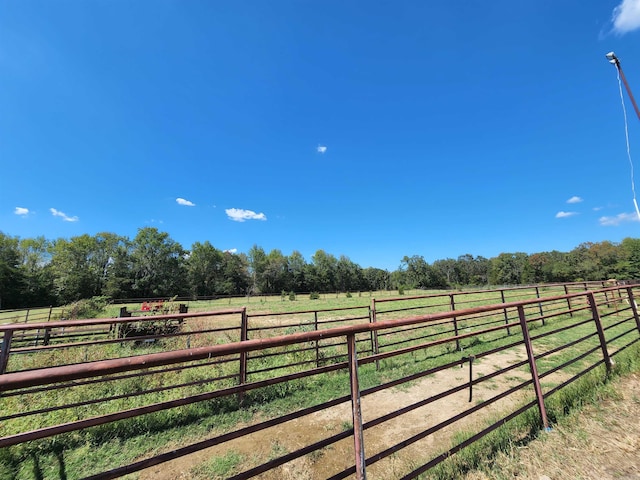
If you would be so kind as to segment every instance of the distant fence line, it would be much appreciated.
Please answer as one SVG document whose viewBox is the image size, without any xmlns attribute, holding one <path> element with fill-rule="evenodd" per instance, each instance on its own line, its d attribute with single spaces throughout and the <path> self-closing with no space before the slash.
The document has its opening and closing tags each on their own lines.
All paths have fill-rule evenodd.
<svg viewBox="0 0 640 480">
<path fill-rule="evenodd" d="M 205 312 L 148 317 L 134 317 L 0 326 L 3 337 L 2 357 L 8 358 L 10 341 L 19 329 L 32 331 L 45 328 L 81 328 L 143 322 L 223 317 L 240 322 L 240 341 L 140 355 L 8 372 L 0 376 L 0 391 L 3 397 L 28 394 L 42 390 L 74 388 L 83 383 L 108 382 L 126 376 L 146 376 L 191 368 L 237 364 L 236 385 L 217 388 L 194 395 L 141 406 L 16 433 L 0 438 L 0 448 L 197 403 L 232 396 L 239 398 L 263 388 L 341 371 L 349 375 L 349 394 L 210 438 L 89 477 L 107 479 L 142 470 L 194 452 L 253 434 L 347 402 L 351 404 L 351 430 L 331 434 L 296 450 L 265 461 L 234 476 L 238 479 L 250 478 L 298 458 L 350 439 L 353 446 L 352 466 L 344 468 L 337 465 L 333 480 L 355 476 L 360 480 L 379 462 L 452 424 L 528 387 L 532 387 L 534 399 L 512 411 L 467 439 L 426 461 L 402 477 L 415 478 L 531 407 L 537 408 L 541 423 L 545 428 L 549 426 L 545 405 L 549 397 L 600 365 L 609 371 L 613 365 L 612 358 L 640 341 L 640 320 L 635 299 L 637 286 L 616 286 L 595 291 L 589 290 L 465 308 L 400 318 L 385 319 L 393 310 L 378 311 L 363 307 L 317 311 L 248 315 L 245 308 L 214 312 Z M 367 456 L 365 447 L 374 443 L 367 433 L 415 410 L 469 389 L 471 399 L 472 387 L 527 366 L 530 377 L 434 425 L 426 425 L 419 433 Z M 415 354 L 450 345 L 459 350 L 461 343 L 481 338 L 507 338 L 509 343 L 492 345 L 470 357 L 440 363 L 434 367 L 370 388 L 360 388 L 359 371 L 366 366 Z M 470 378 L 449 389 L 432 394 L 425 392 L 425 398 L 364 423 L 361 399 L 382 391 L 422 379 L 447 369 L 469 363 Z M 506 365 L 487 375 L 472 378 L 471 367 L 473 360 L 489 357 L 522 346 L 526 351 L 526 360 Z M 265 337 L 263 327 L 249 327 L 249 318 L 273 321 L 288 315 L 292 318 L 310 316 L 314 319 L 280 325 L 285 334 Z M 588 359 L 588 364 L 545 392 L 541 380 Z M 78 404 L 51 406 L 54 411 L 112 401 L 114 396 L 87 400 Z M 544 362 L 561 352 L 574 355 L 559 365 L 541 368 Z M 350 313 L 342 325 L 335 319 L 323 322 L 321 316 L 341 311 Z M 25 412 L 3 413 L 2 422 L 43 412 Z M 265 358 L 282 359 L 278 368 L 261 369 Z M 216 334 L 238 330 L 236 325 L 209 329 Z M 568 342 L 556 338 L 568 331 L 576 331 L 576 338 Z M 228 375 L 199 380 L 205 385 L 228 379 Z M 554 328 L 535 335 L 534 325 L 544 325 Z M 324 348 L 335 355 L 319 355 Z M 549 346 L 553 338 L 562 343 Z M 273 373 L 284 368 L 289 369 L 283 374 Z M 298 328 L 287 335 L 286 328 Z M 258 338 L 248 338 L 252 331 Z M 181 387 L 168 384 L 167 389 Z"/>
</svg>

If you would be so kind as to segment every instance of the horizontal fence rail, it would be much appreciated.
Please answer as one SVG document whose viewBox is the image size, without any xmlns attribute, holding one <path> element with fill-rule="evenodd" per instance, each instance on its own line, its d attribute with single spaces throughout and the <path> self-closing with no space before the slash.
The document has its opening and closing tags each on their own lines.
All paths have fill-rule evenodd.
<svg viewBox="0 0 640 480">
<path fill-rule="evenodd" d="M 372 302 L 372 306 L 270 314 L 247 314 L 246 309 L 139 317 L 0 325 L 3 342 L 0 359 L 4 374 L 0 375 L 0 449 L 77 433 L 97 441 L 113 425 L 115 435 L 160 422 L 180 422 L 179 415 L 203 420 L 222 411 L 250 410 L 299 391 L 308 392 L 298 409 L 255 417 L 240 426 L 214 430 L 202 440 L 103 471 L 93 472 L 86 478 L 105 479 L 159 467 L 172 460 L 213 447 L 219 457 L 252 444 L 250 461 L 229 478 L 252 478 L 303 461 L 308 465 L 322 465 L 328 479 L 377 477 L 401 454 L 412 458 L 398 478 L 415 478 L 533 407 L 544 429 L 549 427 L 547 404 L 560 390 L 601 366 L 606 374 L 614 366 L 616 356 L 640 343 L 640 323 L 635 298 L 637 286 L 625 285 L 591 290 L 577 286 L 573 291 L 544 286 L 498 290 L 495 305 L 466 305 L 453 293 Z M 500 418 L 453 445 L 442 441 L 453 424 L 462 429 L 479 423 L 473 420 L 489 410 Z M 73 334 L 84 328 L 103 329 L 112 337 L 97 339 L 96 358 L 82 358 L 92 353 L 86 341 L 71 341 L 58 330 Z M 12 346 L 12 342 L 22 331 L 41 331 L 50 328 L 49 344 Z M 262 446 L 276 440 L 283 443 L 302 425 L 306 425 L 306 444 L 263 451 Z M 65 353 L 68 361 L 43 367 L 37 363 L 53 352 L 68 352 L 80 350 L 80 357 Z M 312 395 L 319 384 L 337 383 L 340 393 L 328 398 Z M 178 325 L 178 331 L 148 333 L 145 324 Z M 139 325 L 143 335 L 117 336 L 123 325 Z M 47 404 L 36 403 L 44 391 L 58 391 Z M 400 392 L 420 384 L 419 394 L 403 396 Z M 420 309 L 441 310 L 406 316 Z M 324 428 L 308 428 L 321 421 Z M 527 291 L 530 298 L 519 299 Z"/>
</svg>

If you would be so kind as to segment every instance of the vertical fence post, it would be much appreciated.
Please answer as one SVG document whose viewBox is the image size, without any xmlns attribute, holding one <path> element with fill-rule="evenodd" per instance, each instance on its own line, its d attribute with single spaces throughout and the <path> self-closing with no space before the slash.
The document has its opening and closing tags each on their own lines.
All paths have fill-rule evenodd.
<svg viewBox="0 0 640 480">
<path fill-rule="evenodd" d="M 239 384 L 244 385 L 247 380 L 247 375 L 248 353 L 245 351 L 240 352 L 239 379 Z M 240 340 L 244 341 L 248 340 L 248 319 L 246 307 L 243 307 L 241 313 L 241 323 Z M 244 396 L 244 392 L 239 392 L 238 397 L 240 403 L 242 403 Z"/>
<path fill-rule="evenodd" d="M 350 386 L 351 394 L 352 412 L 354 443 L 354 449 L 356 472 L 356 476 L 357 480 L 366 480 L 366 468 L 363 430 L 358 373 L 358 367 L 356 343 L 355 334 L 349 334 L 347 338 L 349 362 Z"/>
<path fill-rule="evenodd" d="M 603 329 L 602 324 L 597 305 L 593 292 L 588 292 L 587 295 L 588 302 L 591 309 L 594 322 L 596 326 L 597 331 L 604 359 L 607 372 L 608 374 L 611 370 L 612 366 L 612 361 L 610 357 L 608 352 L 606 340 Z"/>
<path fill-rule="evenodd" d="M 379 353 L 379 345 L 378 334 L 376 329 L 372 329 L 371 335 L 372 339 L 372 346 L 373 354 L 376 355 Z M 375 324 L 377 320 L 376 305 L 375 307 L 376 302 L 375 298 L 372 298 L 372 304 L 370 312 L 371 323 Z M 376 360 L 376 370 L 379 370 L 380 366 L 379 360 Z"/>
<path fill-rule="evenodd" d="M 610 304 L 609 296 L 607 291 L 604 292 L 605 296 L 605 301 L 608 307 L 612 306 Z M 602 282 L 602 287 L 603 289 L 606 288 L 604 282 Z M 613 293 L 612 296 L 615 300 L 615 296 Z"/>
<path fill-rule="evenodd" d="M 532 346 L 531 338 L 529 334 L 524 308 L 520 304 L 517 308 L 525 346 L 529 365 L 531 372 L 536 398 L 542 423 L 545 430 L 549 431 L 549 425 L 544 402 L 544 397 L 542 391 Z"/>
<path fill-rule="evenodd" d="M 11 346 L 11 342 L 13 335 L 13 330 L 5 330 L 0 351 L 0 375 L 5 373 L 9 357 L 9 353 Z"/>
<path fill-rule="evenodd" d="M 373 354 L 375 353 L 374 340 L 374 332 L 372 329 L 370 332 L 370 353 Z M 371 305 L 367 305 L 368 310 L 368 314 L 369 322 L 371 325 L 373 322 Z"/>
<path fill-rule="evenodd" d="M 319 353 L 319 341 L 317 338 L 314 343 L 315 343 L 316 368 L 317 367 L 319 367 L 320 358 Z M 314 330 L 317 331 L 318 329 L 318 312 L 314 310 Z"/>
<path fill-rule="evenodd" d="M 28 321 L 29 313 L 30 313 L 30 309 L 27 309 L 25 317 L 25 323 L 29 322 Z"/>
<path fill-rule="evenodd" d="M 572 310 L 571 299 L 569 298 L 567 298 L 567 304 L 569 311 L 570 317 L 573 318 L 573 314 Z M 568 288 L 567 284 L 564 284 L 564 287 L 565 295 L 568 295 Z"/>
<path fill-rule="evenodd" d="M 51 320 L 52 312 L 53 307 L 51 305 L 49 311 L 47 321 L 48 322 Z"/>
<path fill-rule="evenodd" d="M 505 322 L 506 326 L 507 325 L 509 324 L 509 320 L 508 315 L 506 307 L 503 311 Z M 501 295 L 501 299 L 503 304 L 507 302 L 505 300 L 504 289 L 501 289 L 500 291 Z M 507 334 L 510 335 L 511 335 L 510 329 L 511 328 L 507 327 Z"/>
<path fill-rule="evenodd" d="M 538 304 L 539 308 L 539 312 L 542 320 L 542 324 L 544 327 L 545 323 L 545 318 L 543 310 L 542 304 L 540 301 Z M 535 288 L 536 292 L 536 296 L 539 300 L 540 296 L 539 287 L 537 286 Z"/>
<path fill-rule="evenodd" d="M 456 351 L 461 351 L 460 342 L 458 338 L 458 328 L 457 317 L 453 315 L 453 323 L 456 340 Z M 450 295 L 449 293 L 451 310 L 453 313 L 455 310 L 455 304 L 454 295 L 452 292 Z"/>
<path fill-rule="evenodd" d="M 639 334 L 640 332 L 640 318 L 638 314 L 638 310 L 637 307 L 632 290 L 632 287 L 627 287 L 626 290 L 627 290 L 628 298 L 630 304 L 633 312 L 634 317 L 638 330 Z"/>
</svg>

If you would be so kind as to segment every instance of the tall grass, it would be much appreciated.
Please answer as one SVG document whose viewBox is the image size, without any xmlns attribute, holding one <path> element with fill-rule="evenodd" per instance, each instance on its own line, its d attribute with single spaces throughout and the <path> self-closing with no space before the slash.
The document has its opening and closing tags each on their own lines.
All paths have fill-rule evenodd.
<svg viewBox="0 0 640 480">
<path fill-rule="evenodd" d="M 490 472 L 493 463 L 499 453 L 510 451 L 519 446 L 524 445 L 545 434 L 537 407 L 531 408 L 475 443 L 459 452 L 419 478 L 434 480 L 448 480 L 452 478 L 460 478 L 470 471 L 475 470 Z M 628 373 L 640 371 L 640 345 L 636 345 L 616 356 L 616 365 L 608 374 L 604 366 L 600 366 L 573 383 L 545 399 L 546 412 L 551 426 L 564 421 L 572 414 L 580 410 L 586 405 L 597 404 L 608 398 L 616 398 L 616 392 L 611 381 Z M 470 437 L 476 432 L 464 431 L 456 434 L 452 442 L 452 448 Z M 486 420 L 487 426 L 499 420 L 497 417 Z"/>
<path fill-rule="evenodd" d="M 0 479 L 6 471 L 15 479 L 46 478 L 59 478 L 60 469 L 72 477 L 80 477 L 128 463 L 139 457 L 152 455 L 166 449 L 165 445 L 187 444 L 213 434 L 230 431 L 239 423 L 247 423 L 258 419 L 271 418 L 348 394 L 350 378 L 346 371 L 304 378 L 247 392 L 241 404 L 236 396 L 221 398 L 126 420 L 0 450 Z M 196 384 L 213 376 L 236 375 L 237 362 L 212 367 L 199 366 L 169 373 L 156 373 L 143 379 L 127 378 L 112 382 L 4 398 L 0 398 L 0 412 L 19 412 L 26 404 L 31 411 L 54 404 L 63 405 L 83 400 L 122 395 L 120 399 L 98 403 L 92 406 L 58 411 L 4 422 L 0 427 L 0 434 L 4 435 L 107 413 L 235 385 L 235 378 Z M 372 364 L 362 365 L 359 370 L 361 388 L 367 388 L 460 359 L 460 353 L 449 344 L 420 350 L 381 361 L 379 370 Z M 453 478 L 446 473 L 475 468 L 496 452 L 514 442 L 533 438 L 540 429 L 535 410 L 530 410 L 484 439 L 451 459 L 462 464 L 447 462 L 438 468 L 444 471 L 439 478 Z M 291 366 L 292 360 L 308 359 L 313 362 L 315 352 L 295 353 L 284 348 L 273 350 L 280 354 L 249 362 L 250 371 L 278 367 L 277 375 L 295 372 L 307 367 Z M 462 341 L 465 355 L 472 355 L 517 341 L 522 337 L 516 332 L 509 335 L 501 330 Z M 118 344 L 103 346 L 97 357 L 143 353 L 178 347 L 183 339 L 144 347 L 125 347 Z M 586 325 L 536 341 L 547 349 L 569 342 L 594 329 Z M 532 335 L 541 335 L 561 326 L 575 323 L 581 317 L 557 316 L 546 325 L 532 324 Z M 426 328 L 395 331 L 393 338 L 406 346 L 419 344 Z M 563 399 L 557 408 L 552 404 L 562 398 L 562 390 L 550 398 L 549 415 L 554 422 L 563 415 L 569 402 Z M 236 455 L 209 467 L 211 475 L 233 470 L 240 460 Z M 331 345 L 325 349 L 326 357 L 334 357 L 334 362 L 344 361 L 345 345 Z M 141 389 L 157 386 L 176 385 L 197 382 L 182 388 L 139 395 Z M 616 374 L 635 364 L 625 356 L 632 353 L 631 349 L 616 358 Z M 546 358 L 540 367 L 543 373 L 566 359 L 560 354 Z M 581 398 L 580 393 L 595 387 L 588 384 L 568 396 L 574 399 Z M 269 378 L 269 372 L 249 374 L 249 381 Z M 461 324 L 462 329 L 473 329 L 473 322 L 465 320 Z M 428 327 L 438 333 L 438 329 L 451 329 L 448 325 Z M 595 372 L 581 381 L 581 385 L 601 373 Z M 54 364 L 62 359 L 54 355 L 50 360 Z M 494 320 L 504 321 L 499 311 Z M 607 335 L 615 335 L 618 329 L 612 329 Z M 217 342 L 215 338 L 208 338 L 209 344 Z M 29 367 L 37 365 L 34 356 Z"/>
</svg>

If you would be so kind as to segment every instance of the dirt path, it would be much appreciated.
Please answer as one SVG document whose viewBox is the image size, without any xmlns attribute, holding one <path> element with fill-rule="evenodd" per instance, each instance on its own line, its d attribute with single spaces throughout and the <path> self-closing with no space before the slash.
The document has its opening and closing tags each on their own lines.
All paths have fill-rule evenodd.
<svg viewBox="0 0 640 480">
<path fill-rule="evenodd" d="M 192 467 L 215 457 L 220 457 L 231 451 L 241 455 L 249 465 L 258 464 L 342 431 L 351 426 L 351 406 L 349 401 L 337 406 L 224 444 L 149 469 L 141 473 L 140 478 L 146 480 L 193 479 Z M 416 409 L 385 423 L 365 431 L 365 450 L 368 457 L 412 436 L 469 408 L 479 401 L 491 397 L 529 377 L 525 370 L 515 370 L 473 387 L 473 402 L 469 404 L 469 391 L 466 389 L 427 406 Z M 453 433 L 506 409 L 523 398 L 520 394 L 517 398 L 510 396 L 473 415 L 450 426 L 368 467 L 367 474 L 371 479 L 392 480 L 409 472 L 431 453 L 439 453 L 450 446 Z M 408 387 L 385 390 L 362 398 L 363 421 L 367 422 L 388 413 L 469 381 L 467 366 L 440 372 Z M 349 437 L 322 450 L 298 459 L 255 478 L 271 480 L 318 480 L 327 478 L 353 465 L 353 439 Z M 474 361 L 474 378 L 492 373 L 498 369 L 525 359 L 524 349 L 516 349 Z"/>
</svg>

